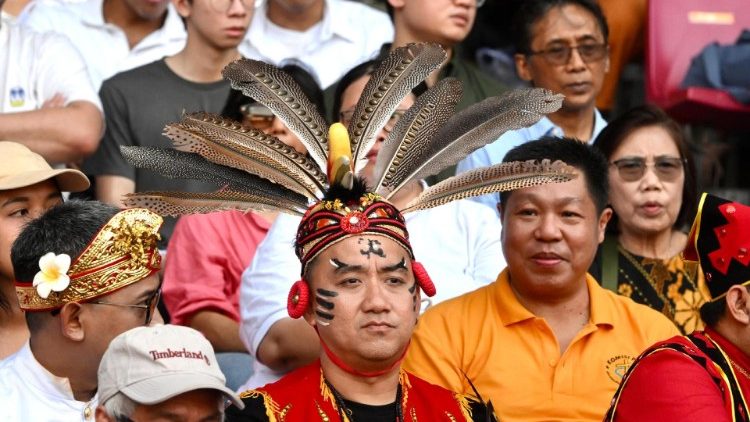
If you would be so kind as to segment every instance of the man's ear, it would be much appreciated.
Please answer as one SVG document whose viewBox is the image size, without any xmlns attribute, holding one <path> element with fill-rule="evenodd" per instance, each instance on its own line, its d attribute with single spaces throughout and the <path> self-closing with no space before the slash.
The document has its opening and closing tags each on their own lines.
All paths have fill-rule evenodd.
<svg viewBox="0 0 750 422">
<path fill-rule="evenodd" d="M 514 59 L 517 73 L 519 77 L 523 80 L 528 82 L 532 81 L 532 74 L 529 68 L 529 61 L 527 56 L 523 54 L 514 54 Z"/>
<path fill-rule="evenodd" d="M 600 244 L 604 241 L 606 231 L 606 227 L 613 214 L 613 210 L 609 207 L 605 207 L 605 208 L 602 212 L 599 217 L 598 226 L 599 230 L 598 237 L 598 243 Z"/>
<path fill-rule="evenodd" d="M 196 0 L 171 0 L 174 6 L 179 15 L 183 18 L 189 17 L 192 11 L 192 1 Z"/>
<path fill-rule="evenodd" d="M 392 7 L 395 9 L 400 9 L 404 7 L 406 2 L 406 0 L 387 0 L 387 1 L 390 5 Z"/>
<path fill-rule="evenodd" d="M 84 308 L 81 304 L 73 302 L 67 303 L 61 308 L 59 322 L 60 322 L 61 334 L 68 339 L 79 342 L 84 340 L 85 336 L 84 328 L 81 318 Z"/>
<path fill-rule="evenodd" d="M 733 319 L 745 325 L 750 325 L 750 294 L 745 286 L 741 285 L 733 285 L 728 289 L 726 296 L 727 311 Z"/>
</svg>

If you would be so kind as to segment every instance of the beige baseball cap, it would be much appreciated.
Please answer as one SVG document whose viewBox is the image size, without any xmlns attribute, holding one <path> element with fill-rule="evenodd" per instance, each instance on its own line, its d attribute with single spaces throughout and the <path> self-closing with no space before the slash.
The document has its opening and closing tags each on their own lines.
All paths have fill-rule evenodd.
<svg viewBox="0 0 750 422">
<path fill-rule="evenodd" d="M 103 356 L 98 371 L 98 388 L 99 402 L 103 404 L 117 393 L 120 392 L 137 403 L 147 405 L 157 404 L 184 393 L 201 389 L 212 389 L 220 392 L 235 405 L 241 409 L 245 405 L 225 384 L 225 378 L 219 367 L 212 346 L 200 332 L 188 327 L 172 325 L 159 325 L 134 328 L 121 334 L 113 339 Z"/>
<path fill-rule="evenodd" d="M 76 192 L 82 191 L 88 188 L 90 183 L 87 177 L 81 171 L 70 169 L 53 169 L 42 156 L 33 152 L 23 145 L 15 142 L 5 141 L 0 141 L 0 154 L 3 164 L 0 168 L 0 191 L 26 187 L 54 178 L 61 191 Z"/>
</svg>

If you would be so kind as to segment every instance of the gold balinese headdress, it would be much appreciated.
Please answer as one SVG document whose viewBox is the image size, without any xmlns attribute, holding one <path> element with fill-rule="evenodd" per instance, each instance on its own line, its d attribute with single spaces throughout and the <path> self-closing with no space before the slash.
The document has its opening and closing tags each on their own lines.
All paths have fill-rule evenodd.
<svg viewBox="0 0 750 422">
<path fill-rule="evenodd" d="M 98 232 L 81 254 L 71 263 L 68 255 L 56 255 L 52 252 L 40 258 L 40 271 L 33 281 L 16 281 L 16 290 L 21 308 L 26 311 L 48 311 L 59 308 L 69 302 L 86 302 L 124 287 L 151 275 L 160 269 L 161 260 L 156 243 L 160 238 L 158 231 L 162 223 L 162 217 L 148 210 L 135 208 L 122 211 L 113 216 Z"/>
</svg>

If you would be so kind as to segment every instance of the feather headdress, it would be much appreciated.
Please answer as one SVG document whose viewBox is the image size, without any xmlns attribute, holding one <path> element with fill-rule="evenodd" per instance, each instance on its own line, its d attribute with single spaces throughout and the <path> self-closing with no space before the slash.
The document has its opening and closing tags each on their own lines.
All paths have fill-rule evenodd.
<svg viewBox="0 0 750 422">
<path fill-rule="evenodd" d="M 188 114 L 180 122 L 167 124 L 164 134 L 173 141 L 174 150 L 140 147 L 122 147 L 125 158 L 137 167 L 146 167 L 168 177 L 200 179 L 213 182 L 222 188 L 213 193 L 147 192 L 128 195 L 124 201 L 127 206 L 147 207 L 167 216 L 227 209 L 252 210 L 276 210 L 298 215 L 323 200 L 333 183 L 350 189 L 380 131 L 405 96 L 443 62 L 446 56 L 442 48 L 433 44 L 410 44 L 393 51 L 386 57 L 367 83 L 347 128 L 337 123 L 329 127 L 292 79 L 280 69 L 263 62 L 241 59 L 228 65 L 222 73 L 234 87 L 268 107 L 297 135 L 308 150 L 309 157 L 299 153 L 276 138 L 222 117 L 205 113 Z M 528 126 L 560 107 L 563 97 L 542 89 L 520 89 L 502 96 L 489 98 L 455 114 L 454 109 L 462 94 L 460 81 L 447 77 L 423 94 L 398 122 L 379 152 L 373 179 L 373 192 L 389 199 L 411 181 L 439 173 L 475 150 L 495 140 L 506 131 Z M 402 211 L 425 209 L 470 196 L 571 179 L 574 173 L 563 164 L 539 163 L 506 163 L 460 175 L 427 189 Z"/>
</svg>

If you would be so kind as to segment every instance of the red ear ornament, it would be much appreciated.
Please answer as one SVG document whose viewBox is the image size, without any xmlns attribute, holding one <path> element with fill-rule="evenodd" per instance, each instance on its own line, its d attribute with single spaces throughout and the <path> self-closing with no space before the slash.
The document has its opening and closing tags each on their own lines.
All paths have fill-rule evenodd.
<svg viewBox="0 0 750 422">
<path fill-rule="evenodd" d="M 287 307 L 288 313 L 292 319 L 296 319 L 300 318 L 306 310 L 309 303 L 309 287 L 306 281 L 303 279 L 294 283 L 291 288 L 288 296 Z"/>
<path fill-rule="evenodd" d="M 416 261 L 412 261 L 412 267 L 416 282 L 428 297 L 433 297 L 436 293 L 436 288 L 434 284 L 423 265 Z"/>
</svg>

